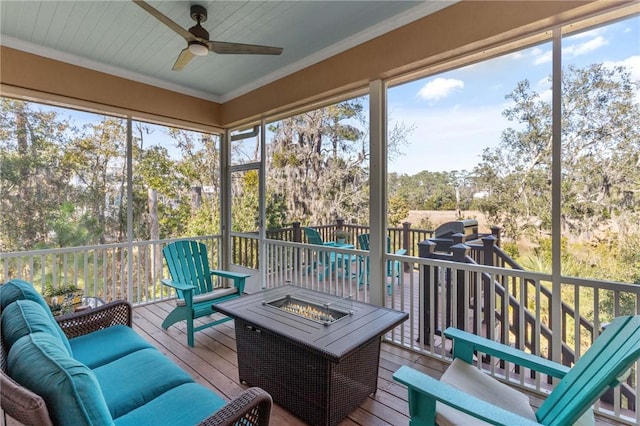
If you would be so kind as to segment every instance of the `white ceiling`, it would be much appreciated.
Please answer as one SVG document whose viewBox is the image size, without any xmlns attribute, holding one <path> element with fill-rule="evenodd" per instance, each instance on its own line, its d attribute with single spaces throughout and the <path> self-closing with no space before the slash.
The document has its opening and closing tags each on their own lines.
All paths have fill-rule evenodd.
<svg viewBox="0 0 640 426">
<path fill-rule="evenodd" d="M 219 55 L 210 52 L 206 57 L 196 57 L 180 72 L 170 70 L 179 53 L 186 45 L 184 39 L 131 1 L 13 1 L 1 0 L 0 5 L 0 43 L 6 46 L 206 99 L 218 102 L 226 101 L 401 26 L 451 5 L 454 1 L 431 0 L 427 1 L 362 1 L 149 1 L 151 5 L 183 27 L 188 28 L 195 24 L 189 14 L 191 4 L 200 4 L 208 9 L 208 19 L 202 26 L 209 31 L 211 40 L 277 46 L 285 48 L 281 56 L 245 55 Z"/>
</svg>

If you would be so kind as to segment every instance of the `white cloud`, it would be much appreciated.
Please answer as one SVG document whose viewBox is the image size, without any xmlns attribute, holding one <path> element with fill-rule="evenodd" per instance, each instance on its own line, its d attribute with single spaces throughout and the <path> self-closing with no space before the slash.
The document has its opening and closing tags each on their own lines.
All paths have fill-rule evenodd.
<svg viewBox="0 0 640 426">
<path fill-rule="evenodd" d="M 594 51 L 603 46 L 607 46 L 608 42 L 603 36 L 598 36 L 583 43 L 570 45 L 563 48 L 563 54 L 568 55 L 574 57 L 582 55 L 587 54 Z"/>
<path fill-rule="evenodd" d="M 623 66 L 630 72 L 631 80 L 636 81 L 640 81 L 640 55 L 634 55 L 620 61 L 614 61 L 616 62 L 608 61 L 604 62 L 604 66 L 611 68 L 618 66 Z"/>
<path fill-rule="evenodd" d="M 550 50 L 545 51 L 539 50 L 538 52 L 534 52 L 534 65 L 539 65 L 551 62 L 552 60 L 552 51 Z"/>
<path fill-rule="evenodd" d="M 426 100 L 435 101 L 447 97 L 456 89 L 460 89 L 464 88 L 464 82 L 456 79 L 444 78 L 439 77 L 430 81 L 423 86 L 418 93 L 418 96 Z"/>
<path fill-rule="evenodd" d="M 552 96 L 552 84 L 548 76 L 540 80 L 535 84 L 534 89 L 538 94 L 540 98 L 539 99 L 545 102 L 551 102 Z"/>
</svg>

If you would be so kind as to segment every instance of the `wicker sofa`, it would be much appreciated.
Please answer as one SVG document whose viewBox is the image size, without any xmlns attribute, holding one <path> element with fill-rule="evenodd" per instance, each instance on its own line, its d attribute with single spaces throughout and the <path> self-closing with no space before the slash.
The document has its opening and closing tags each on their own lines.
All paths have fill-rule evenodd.
<svg viewBox="0 0 640 426">
<path fill-rule="evenodd" d="M 250 388 L 228 403 L 211 390 L 195 382 L 188 374 L 142 338 L 131 327 L 131 306 L 125 302 L 114 302 L 101 307 L 55 319 L 42 298 L 29 283 L 19 280 L 10 280 L 0 286 L 0 303 L 2 330 L 2 339 L 0 386 L 1 405 L 6 414 L 23 424 L 44 425 L 192 425 L 196 424 L 213 425 L 268 425 L 272 401 L 268 393 L 258 388 Z"/>
</svg>

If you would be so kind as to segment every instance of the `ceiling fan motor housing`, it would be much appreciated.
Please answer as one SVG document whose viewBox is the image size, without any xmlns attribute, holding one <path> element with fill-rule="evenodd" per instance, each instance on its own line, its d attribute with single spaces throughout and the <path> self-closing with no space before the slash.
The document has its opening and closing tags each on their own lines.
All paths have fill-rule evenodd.
<svg viewBox="0 0 640 426">
<path fill-rule="evenodd" d="M 209 35 L 208 31 L 203 28 L 200 24 L 207 20 L 207 12 L 205 8 L 196 4 L 191 7 L 191 16 L 197 23 L 194 27 L 189 28 L 189 32 L 197 38 L 208 41 L 209 39 Z"/>
<path fill-rule="evenodd" d="M 190 9 L 190 15 L 193 20 L 198 21 L 201 23 L 206 22 L 208 15 L 207 16 L 207 11 L 203 6 L 197 5 L 192 5 Z"/>
</svg>

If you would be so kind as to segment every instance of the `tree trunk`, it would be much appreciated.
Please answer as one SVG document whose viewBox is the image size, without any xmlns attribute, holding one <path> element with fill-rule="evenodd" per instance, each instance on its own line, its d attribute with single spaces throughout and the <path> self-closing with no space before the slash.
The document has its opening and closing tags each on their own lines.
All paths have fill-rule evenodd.
<svg viewBox="0 0 640 426">
<path fill-rule="evenodd" d="M 150 240 L 155 241 L 159 240 L 160 236 L 159 231 L 158 208 L 157 191 L 149 187 L 148 192 L 149 226 Z M 161 249 L 159 244 L 152 244 L 151 255 L 152 272 L 151 283 L 156 284 L 161 277 L 162 271 L 162 262 Z"/>
</svg>

